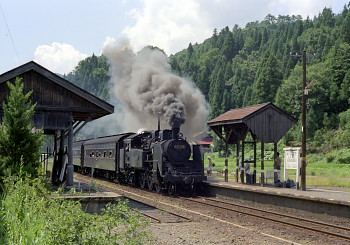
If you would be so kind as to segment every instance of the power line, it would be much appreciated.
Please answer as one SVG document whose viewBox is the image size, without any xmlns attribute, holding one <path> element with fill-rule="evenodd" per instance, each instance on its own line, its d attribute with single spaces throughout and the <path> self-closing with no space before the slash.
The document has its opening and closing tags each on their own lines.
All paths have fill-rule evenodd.
<svg viewBox="0 0 350 245">
<path fill-rule="evenodd" d="M 15 53 L 17 57 L 18 62 L 20 63 L 20 61 L 18 53 L 13 39 L 8 25 L 7 22 L 3 9 L 0 3 L 0 7 L 2 14 L 7 30 L 13 46 Z"/>
</svg>

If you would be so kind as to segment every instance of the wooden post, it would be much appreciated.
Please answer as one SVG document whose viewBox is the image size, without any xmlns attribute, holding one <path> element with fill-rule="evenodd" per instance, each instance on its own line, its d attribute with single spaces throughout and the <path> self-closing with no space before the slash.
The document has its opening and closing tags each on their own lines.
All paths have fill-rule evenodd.
<svg viewBox="0 0 350 245">
<path fill-rule="evenodd" d="M 276 162 L 277 164 L 277 143 L 274 143 L 274 182 L 275 184 L 278 179 L 277 166 Z"/>
<path fill-rule="evenodd" d="M 225 182 L 228 182 L 228 144 L 226 140 L 225 143 Z"/>
<path fill-rule="evenodd" d="M 240 151 L 240 143 L 238 140 L 237 144 L 236 155 L 236 182 L 240 181 L 239 180 L 239 167 Z"/>
<path fill-rule="evenodd" d="M 261 142 L 261 186 L 265 186 L 265 179 L 264 164 L 264 142 Z"/>
<path fill-rule="evenodd" d="M 303 51 L 302 59 L 303 61 L 303 77 L 302 106 L 302 151 L 301 158 L 302 156 L 301 167 L 301 185 L 302 191 L 306 191 L 306 133 L 307 129 L 306 124 L 306 99 L 307 101 L 306 92 L 306 51 Z"/>
<path fill-rule="evenodd" d="M 256 146 L 256 140 L 254 137 L 254 144 L 253 142 L 254 152 L 254 165 L 253 178 L 253 182 L 251 183 L 256 184 L 256 164 L 257 160 L 256 153 L 257 155 Z"/>
<path fill-rule="evenodd" d="M 57 145 L 58 138 L 58 134 L 56 129 L 54 132 L 54 138 L 53 155 L 54 159 L 52 168 L 51 179 L 52 183 L 55 184 L 58 182 L 58 168 L 59 170 L 58 163 L 58 143 Z"/>
<path fill-rule="evenodd" d="M 68 140 L 68 147 L 67 151 L 68 155 L 68 162 L 67 169 L 66 184 L 68 186 L 73 186 L 74 182 L 73 181 L 74 170 L 73 161 L 73 116 L 71 112 L 69 123 Z"/>
<path fill-rule="evenodd" d="M 241 182 L 242 184 L 245 183 L 244 178 L 244 152 L 245 144 L 243 139 L 242 141 L 242 154 L 241 169 Z"/>
<path fill-rule="evenodd" d="M 58 178 L 60 183 L 61 181 L 62 183 L 65 170 L 64 162 L 65 160 L 64 153 L 65 155 L 64 150 L 65 132 L 65 130 L 61 130 L 60 137 L 60 142 L 58 154 Z"/>
</svg>

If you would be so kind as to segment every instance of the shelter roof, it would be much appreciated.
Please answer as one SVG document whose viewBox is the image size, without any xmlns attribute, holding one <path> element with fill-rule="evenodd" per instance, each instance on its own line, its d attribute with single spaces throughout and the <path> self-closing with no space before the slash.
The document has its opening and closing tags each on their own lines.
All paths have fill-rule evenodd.
<svg viewBox="0 0 350 245">
<path fill-rule="evenodd" d="M 33 61 L 29 62 L 0 75 L 0 88 L 4 91 L 0 91 L 0 101 L 6 100 L 6 96 L 9 96 L 6 81 L 13 80 L 17 77 L 22 77 L 25 85 L 25 92 L 33 90 L 32 102 L 37 103 L 35 110 L 40 111 L 73 112 L 74 120 L 80 121 L 84 121 L 96 119 L 114 112 L 114 106 L 86 91 L 82 89 L 70 82 Z M 0 104 L 0 111 L 2 107 Z"/>
<path fill-rule="evenodd" d="M 256 137 L 263 142 L 277 143 L 282 138 L 296 122 L 297 120 L 272 103 L 270 102 L 236 109 L 232 109 L 222 114 L 208 122 L 207 125 L 220 137 L 228 143 L 236 143 L 244 139 L 249 131 Z"/>
<path fill-rule="evenodd" d="M 199 144 L 204 145 L 212 145 L 214 143 L 214 139 L 212 138 L 205 138 L 203 139 L 198 141 Z"/>
</svg>

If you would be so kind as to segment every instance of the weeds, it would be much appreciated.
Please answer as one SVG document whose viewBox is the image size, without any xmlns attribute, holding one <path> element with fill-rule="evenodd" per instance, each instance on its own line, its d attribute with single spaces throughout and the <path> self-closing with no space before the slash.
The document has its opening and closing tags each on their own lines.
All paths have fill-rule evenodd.
<svg viewBox="0 0 350 245">
<path fill-rule="evenodd" d="M 149 233 L 141 231 L 148 223 L 141 219 L 139 213 L 131 211 L 125 202 L 120 202 L 116 205 L 108 204 L 101 215 L 85 213 L 81 208 L 81 204 L 78 202 L 50 198 L 50 193 L 45 187 L 45 183 L 41 179 L 28 180 L 24 180 L 12 177 L 5 180 L 5 191 L 1 199 L 0 222 L 0 244 L 14 244 L 18 245 L 37 244 L 100 244 L 142 244 L 150 238 Z"/>
</svg>

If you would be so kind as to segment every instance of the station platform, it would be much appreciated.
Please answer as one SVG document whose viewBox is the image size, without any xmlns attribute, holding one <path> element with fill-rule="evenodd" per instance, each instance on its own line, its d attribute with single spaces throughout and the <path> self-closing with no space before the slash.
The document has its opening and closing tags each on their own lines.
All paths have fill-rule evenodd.
<svg viewBox="0 0 350 245">
<path fill-rule="evenodd" d="M 299 190 L 295 188 L 288 188 L 276 187 L 272 184 L 268 184 L 264 186 L 257 184 L 252 185 L 248 184 L 237 183 L 236 180 L 230 180 L 226 183 L 223 179 L 208 177 L 206 182 L 210 189 L 210 193 L 219 196 L 224 196 L 226 197 L 264 203 L 281 206 L 289 207 L 317 213 L 326 213 L 332 215 L 346 217 L 350 217 L 350 189 L 348 188 L 307 187 L 305 191 Z"/>
</svg>

